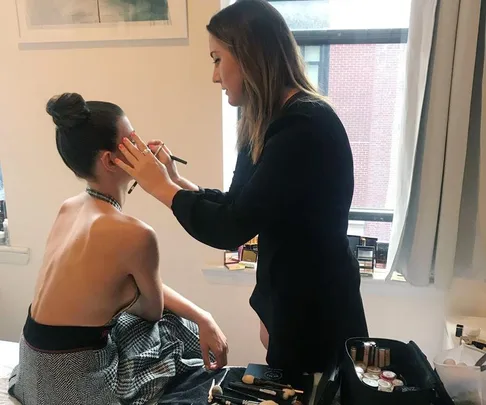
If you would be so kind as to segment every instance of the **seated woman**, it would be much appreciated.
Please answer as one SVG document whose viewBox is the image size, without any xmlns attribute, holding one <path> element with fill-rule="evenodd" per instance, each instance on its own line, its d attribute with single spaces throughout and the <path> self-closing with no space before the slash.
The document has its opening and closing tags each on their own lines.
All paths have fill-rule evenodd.
<svg viewBox="0 0 486 405">
<path fill-rule="evenodd" d="M 111 103 L 94 101 L 86 102 L 79 94 L 64 94 L 49 100 L 47 110 L 56 125 L 56 144 L 63 161 L 77 176 L 87 182 L 86 191 L 66 201 L 62 206 L 48 238 L 43 264 L 38 277 L 35 293 L 20 340 L 20 361 L 11 378 L 9 392 L 24 405 L 89 404 L 144 404 L 160 397 L 170 381 L 186 372 L 201 370 L 204 363 L 209 369 L 219 369 L 226 364 L 227 345 L 225 337 L 210 315 L 162 283 L 159 271 L 159 253 L 155 231 L 142 221 L 122 213 L 127 187 L 131 179 L 113 163 L 115 158 L 123 158 L 117 147 L 123 137 L 129 137 L 134 130 L 121 108 Z"/>
</svg>

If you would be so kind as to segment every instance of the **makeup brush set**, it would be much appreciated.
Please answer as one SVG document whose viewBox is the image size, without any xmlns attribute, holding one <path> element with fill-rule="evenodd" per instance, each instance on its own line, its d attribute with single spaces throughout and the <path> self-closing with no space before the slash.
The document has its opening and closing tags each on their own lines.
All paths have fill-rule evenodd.
<svg viewBox="0 0 486 405">
<path fill-rule="evenodd" d="M 241 381 L 234 381 L 224 382 L 227 372 L 217 384 L 213 381 L 208 393 L 208 403 L 231 405 L 235 404 L 240 405 L 305 405 L 307 400 L 304 396 L 304 390 L 294 388 L 291 384 L 283 384 L 270 379 L 260 378 L 248 373 L 248 367 L 247 372 L 242 376 Z M 255 367 L 260 365 L 252 365 L 255 372 Z"/>
</svg>

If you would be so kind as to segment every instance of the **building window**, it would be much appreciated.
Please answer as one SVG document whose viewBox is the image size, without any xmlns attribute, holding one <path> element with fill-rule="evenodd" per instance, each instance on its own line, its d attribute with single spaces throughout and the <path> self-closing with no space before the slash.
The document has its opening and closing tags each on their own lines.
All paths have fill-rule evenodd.
<svg viewBox="0 0 486 405">
<path fill-rule="evenodd" d="M 383 218 L 391 221 L 395 194 L 394 190 L 395 172 L 392 162 L 396 161 L 397 144 L 401 122 L 401 107 L 404 91 L 404 73 L 406 53 L 406 44 L 396 44 L 300 45 L 306 63 L 309 77 L 323 94 L 327 95 L 345 125 L 353 152 L 355 171 L 355 191 L 352 206 L 354 210 L 376 211 L 389 214 Z M 366 236 L 376 237 L 386 242 L 390 239 L 391 222 L 370 222 L 366 217 L 354 214 L 354 220 L 365 220 L 363 232 Z"/>
<path fill-rule="evenodd" d="M 347 234 L 377 239 L 381 245 L 388 245 L 395 203 L 396 175 L 396 163 L 404 97 L 406 54 L 411 0 L 268 0 L 284 16 L 296 39 L 306 64 L 308 76 L 323 95 L 326 95 L 342 120 L 348 134 L 353 153 L 355 173 L 355 189 Z"/>
<path fill-rule="evenodd" d="M 355 171 L 355 187 L 349 230 L 350 234 L 377 238 L 381 242 L 389 242 L 395 202 L 396 172 L 394 165 L 397 159 L 398 148 L 397 144 L 401 126 L 408 30 L 411 0 L 319 0 L 304 0 L 284 1 L 272 0 L 271 4 L 284 16 L 298 43 L 305 61 L 309 77 L 322 94 L 326 95 L 345 125 L 353 152 Z"/>
<path fill-rule="evenodd" d="M 0 168 L 0 245 L 8 244 L 8 238 L 6 226 L 7 222 L 6 220 L 7 218 L 6 204 L 5 197 L 5 191 L 4 187 L 3 176 L 1 166 Z"/>
</svg>

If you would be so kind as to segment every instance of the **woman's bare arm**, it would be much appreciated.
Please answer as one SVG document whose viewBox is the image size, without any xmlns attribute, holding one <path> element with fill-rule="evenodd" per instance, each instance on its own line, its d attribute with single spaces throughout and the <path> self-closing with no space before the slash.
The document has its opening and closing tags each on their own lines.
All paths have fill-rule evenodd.
<svg viewBox="0 0 486 405">
<path fill-rule="evenodd" d="M 180 176 L 175 181 L 177 185 L 183 189 L 191 191 L 199 191 L 199 187 L 197 185 L 190 181 Z"/>
<path fill-rule="evenodd" d="M 168 286 L 164 284 L 163 288 L 164 302 L 165 308 L 169 310 L 175 314 L 181 317 L 192 321 L 198 324 L 209 316 L 209 313 L 196 305 Z"/>
<path fill-rule="evenodd" d="M 140 297 L 129 312 L 150 321 L 157 321 L 162 317 L 164 306 L 164 298 L 163 285 L 159 271 L 159 253 L 157 239 L 154 230 L 148 227 L 142 227 L 132 234 L 133 246 L 132 263 L 131 267 L 133 276 L 140 292 Z"/>
<path fill-rule="evenodd" d="M 202 356 L 206 367 L 214 369 L 224 367 L 227 363 L 228 344 L 225 336 L 209 312 L 202 309 L 169 287 L 165 285 L 163 286 L 165 307 L 180 317 L 193 321 L 198 325 Z M 216 362 L 211 364 L 210 357 L 210 351 L 214 354 Z"/>
</svg>

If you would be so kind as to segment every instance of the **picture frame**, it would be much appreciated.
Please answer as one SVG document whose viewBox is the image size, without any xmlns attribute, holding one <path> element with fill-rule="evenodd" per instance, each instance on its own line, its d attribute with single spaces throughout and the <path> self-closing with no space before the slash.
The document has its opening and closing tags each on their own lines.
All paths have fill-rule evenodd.
<svg viewBox="0 0 486 405">
<path fill-rule="evenodd" d="M 176 39 L 186 39 L 188 35 L 187 8 L 187 0 L 16 0 L 19 29 L 19 43 L 32 43 L 114 41 Z"/>
</svg>

